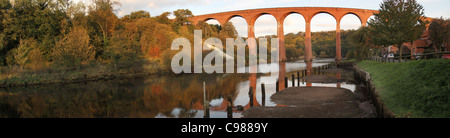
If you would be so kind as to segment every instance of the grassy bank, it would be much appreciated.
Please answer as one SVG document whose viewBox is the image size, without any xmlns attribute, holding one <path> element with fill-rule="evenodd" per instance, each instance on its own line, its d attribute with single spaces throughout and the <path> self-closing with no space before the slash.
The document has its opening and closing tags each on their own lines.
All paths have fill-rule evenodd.
<svg viewBox="0 0 450 138">
<path fill-rule="evenodd" d="M 85 65 L 81 67 L 75 68 L 50 68 L 50 67 L 37 70 L 24 69 L 20 67 L 2 67 L 0 77 L 0 87 L 12 87 L 32 85 L 50 84 L 57 83 L 67 83 L 80 82 L 94 80 L 103 80 L 117 78 L 130 78 L 154 74 L 158 74 L 169 73 L 169 70 L 163 67 L 158 63 L 151 61 L 139 61 L 130 63 L 118 65 L 106 64 L 95 64 Z"/>
<path fill-rule="evenodd" d="M 371 77 L 385 105 L 398 117 L 450 117 L 450 60 L 440 59 L 435 59 L 431 60 L 414 61 L 405 63 L 377 63 L 373 61 L 364 61 L 357 63 L 357 65 L 371 74 Z"/>
</svg>

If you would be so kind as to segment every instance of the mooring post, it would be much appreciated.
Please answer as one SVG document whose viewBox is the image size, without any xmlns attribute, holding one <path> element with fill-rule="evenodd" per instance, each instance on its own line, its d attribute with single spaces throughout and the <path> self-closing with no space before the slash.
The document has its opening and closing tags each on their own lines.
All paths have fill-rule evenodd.
<svg viewBox="0 0 450 138">
<path fill-rule="evenodd" d="M 285 88 L 288 88 L 288 77 L 285 77 L 285 82 L 284 85 L 285 83 Z"/>
<path fill-rule="evenodd" d="M 254 87 L 250 87 L 249 90 L 250 106 L 251 107 L 253 107 L 253 93 L 252 88 Z"/>
<path fill-rule="evenodd" d="M 277 78 L 276 85 L 276 92 L 279 92 L 279 80 Z"/>
<path fill-rule="evenodd" d="M 232 115 L 232 104 L 231 95 L 228 95 L 228 99 L 227 97 L 228 101 L 227 104 L 227 117 L 229 118 L 233 118 Z"/>
<path fill-rule="evenodd" d="M 292 76 L 292 87 L 295 87 L 295 78 L 293 73 Z"/>
<path fill-rule="evenodd" d="M 265 106 L 265 84 L 263 83 L 261 83 L 261 88 L 262 92 L 261 90 L 262 94 L 262 106 Z"/>
<path fill-rule="evenodd" d="M 319 76 L 321 72 L 320 73 L 320 66 L 316 68 L 319 70 L 318 72 Z"/>
<path fill-rule="evenodd" d="M 209 103 L 206 98 L 206 87 L 205 89 L 206 85 L 205 87 L 205 82 L 203 82 L 203 96 L 204 106 L 203 104 L 204 108 L 204 118 L 209 118 L 209 107 L 208 109 Z"/>
</svg>

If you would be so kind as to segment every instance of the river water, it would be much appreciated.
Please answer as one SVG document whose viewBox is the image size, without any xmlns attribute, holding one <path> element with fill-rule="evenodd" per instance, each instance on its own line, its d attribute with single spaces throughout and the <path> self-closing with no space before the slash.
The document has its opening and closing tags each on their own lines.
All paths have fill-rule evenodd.
<svg viewBox="0 0 450 138">
<path fill-rule="evenodd" d="M 281 76 L 289 76 L 288 86 L 291 87 L 291 74 L 307 68 L 322 66 L 334 61 L 334 59 L 319 59 L 309 64 L 301 61 L 283 63 L 275 66 L 279 70 L 275 73 L 245 74 L 216 74 L 170 75 L 148 76 L 132 79 L 102 80 L 60 85 L 55 85 L 35 86 L 15 88 L 4 88 L 0 89 L 0 118 L 18 117 L 23 118 L 44 118 L 48 117 L 53 118 L 111 118 L 201 118 L 204 116 L 203 103 L 203 81 L 206 84 L 207 98 L 209 102 L 211 118 L 227 118 L 226 109 L 227 97 L 231 95 L 234 106 L 243 107 L 244 110 L 249 108 L 250 103 L 249 91 L 250 87 L 256 88 L 253 98 L 253 106 L 281 106 L 270 101 L 270 96 L 275 93 L 277 79 Z M 339 84 L 333 83 L 310 83 L 306 84 L 302 82 L 300 86 L 314 86 L 337 87 L 345 88 L 354 92 L 357 87 L 353 84 L 348 84 L 344 82 Z M 262 99 L 261 88 L 261 83 L 265 84 L 266 99 Z M 241 117 L 242 111 L 234 109 L 233 112 L 233 117 Z M 280 86 L 284 84 L 284 80 L 280 78 Z M 263 64 L 259 68 L 267 68 L 267 65 Z"/>
</svg>

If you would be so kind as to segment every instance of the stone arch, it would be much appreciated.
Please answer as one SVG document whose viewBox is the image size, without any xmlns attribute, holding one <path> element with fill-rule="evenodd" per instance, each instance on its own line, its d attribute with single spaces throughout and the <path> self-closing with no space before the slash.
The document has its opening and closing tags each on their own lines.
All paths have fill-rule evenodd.
<svg viewBox="0 0 450 138">
<path fill-rule="evenodd" d="M 341 26 L 338 28 L 347 29 L 354 28 L 352 27 L 345 26 L 346 25 L 359 25 L 359 27 L 358 28 L 362 26 L 363 24 L 362 20 L 361 19 L 358 15 L 359 14 L 356 14 L 352 12 L 349 12 L 347 13 L 342 16 L 339 24 Z M 354 17 L 358 18 L 357 19 L 357 21 L 355 21 Z M 344 18 L 347 18 L 345 21 Z M 350 19 L 352 20 L 349 20 Z M 343 25 L 344 23 L 344 26 Z"/>
<path fill-rule="evenodd" d="M 301 17 L 300 21 L 304 21 L 304 23 L 306 23 L 305 16 L 298 12 L 290 12 L 282 15 L 283 21 L 283 27 L 286 27 L 286 23 L 285 25 L 286 21 L 285 23 L 286 20 L 289 16 L 297 14 L 301 16 Z M 301 27 L 306 27 L 304 25 L 302 26 L 298 26 Z M 301 23 L 303 22 L 298 22 Z"/>
<path fill-rule="evenodd" d="M 232 15 L 228 17 L 226 17 L 225 23 L 228 23 L 232 18 L 239 17 L 243 18 L 243 19 L 247 21 L 245 22 L 248 22 L 243 16 L 239 15 Z"/>
<path fill-rule="evenodd" d="M 244 17 L 237 15 L 233 15 L 235 16 L 229 16 L 232 18 L 228 18 L 226 22 L 227 23 L 232 22 L 232 20 L 236 20 L 234 19 L 240 20 L 246 23 L 240 24 L 234 24 L 233 22 L 234 27 L 235 26 L 237 32 L 238 30 L 238 28 L 244 29 L 245 27 L 245 32 L 238 32 L 239 35 L 243 37 L 247 37 L 248 33 L 248 25 L 247 21 Z M 244 25 L 246 26 L 243 28 L 241 28 L 243 24 Z"/>
<path fill-rule="evenodd" d="M 275 19 L 274 20 L 276 21 L 274 22 L 271 21 L 271 22 L 267 24 L 271 24 L 269 26 L 271 27 L 269 28 L 275 30 L 275 35 L 279 36 L 277 35 L 277 31 L 278 21 L 275 15 L 274 17 L 272 14 L 267 14 L 267 13 L 265 14 L 260 14 L 256 19 L 254 22 L 255 31 L 254 29 L 255 34 L 255 36 L 258 31 L 256 29 L 257 25 L 257 21 L 260 19 L 263 19 L 261 18 L 265 16 L 272 19 L 269 20 Z M 274 26 L 272 28 L 272 25 L 276 25 Z M 263 23 L 265 22 L 260 22 Z M 259 21 L 258 23 L 260 23 Z M 258 26 L 260 27 L 262 26 Z M 267 27 L 266 25 L 265 27 Z M 261 28 L 257 28 L 259 29 Z"/>
<path fill-rule="evenodd" d="M 214 18 L 206 18 L 203 20 L 202 21 L 206 23 L 207 22 L 211 20 L 217 20 L 215 21 L 219 22 L 220 26 L 221 25 L 220 21 Z"/>
<path fill-rule="evenodd" d="M 332 24 L 337 25 L 339 24 L 339 20 L 336 19 L 339 17 L 333 16 L 334 15 L 326 12 L 316 12 L 312 17 L 311 15 L 311 19 L 309 21 L 312 28 L 311 31 L 316 31 L 318 30 L 313 30 L 316 25 L 321 25 L 320 23 L 322 23 L 322 24 L 322 26 L 324 22 L 319 22 L 317 20 L 320 19 L 325 19 L 330 22 L 326 22 L 328 23 L 326 24 Z M 334 30 L 330 27 L 332 26 L 324 26 L 328 29 L 332 29 L 330 30 L 325 30 L 328 31 Z M 313 19 L 317 19 L 316 20 L 316 21 L 313 21 Z M 329 23 L 331 22 L 333 21 L 335 22 L 333 23 Z M 338 26 L 334 27 L 335 30 L 336 28 Z M 321 18 L 319 16 L 324 16 Z M 328 17 L 331 16 L 332 18 Z M 321 21 L 323 20 L 318 20 Z M 316 15 L 320 15 L 318 16 Z M 318 18 L 315 18 L 316 17 Z"/>
<path fill-rule="evenodd" d="M 259 13 L 258 13 L 250 17 L 248 21 L 246 18 L 247 22 L 248 23 L 254 25 L 257 19 L 262 16 L 265 15 L 270 15 L 274 17 L 276 19 L 277 19 L 276 16 L 267 12 L 261 12 Z"/>
<path fill-rule="evenodd" d="M 351 15 L 355 15 L 360 21 L 360 22 L 362 26 L 363 22 L 360 16 L 357 14 L 353 12 L 348 12 L 344 14 L 343 14 L 341 18 L 340 16 L 340 21 L 338 22 L 341 22 L 343 17 L 344 17 L 349 14 Z"/>
<path fill-rule="evenodd" d="M 309 20 L 307 21 L 311 21 L 317 14 L 319 14 L 323 13 L 331 15 L 335 20 L 337 24 L 338 20 L 336 17 L 337 16 L 331 13 L 333 12 L 323 11 L 319 11 L 314 13 L 309 17 Z"/>
</svg>

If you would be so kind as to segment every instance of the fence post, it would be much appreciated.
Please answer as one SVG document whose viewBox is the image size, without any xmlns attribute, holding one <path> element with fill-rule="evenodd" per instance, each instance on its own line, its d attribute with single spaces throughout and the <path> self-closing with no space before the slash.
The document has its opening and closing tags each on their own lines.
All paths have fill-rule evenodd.
<svg viewBox="0 0 450 138">
<path fill-rule="evenodd" d="M 253 107 L 253 92 L 252 88 L 254 87 L 250 87 L 249 90 L 250 106 L 251 107 Z"/>
<path fill-rule="evenodd" d="M 262 94 L 262 106 L 265 106 L 265 95 L 266 97 L 265 90 L 265 84 L 263 83 L 261 83 L 261 88 L 262 92 L 261 90 Z"/>
<path fill-rule="evenodd" d="M 292 87 L 295 87 L 295 77 L 293 73 L 292 76 Z"/>
<path fill-rule="evenodd" d="M 318 70 L 318 75 L 322 74 L 321 73 L 321 69 L 319 65 Z"/>
<path fill-rule="evenodd" d="M 227 97 L 228 101 L 227 104 L 227 117 L 229 118 L 233 118 L 232 115 L 232 104 L 231 95 L 228 95 L 228 99 Z"/>
<path fill-rule="evenodd" d="M 208 100 L 206 98 L 206 90 L 205 86 L 206 88 L 205 84 L 206 85 L 204 81 L 203 83 L 203 97 L 204 105 L 203 103 L 204 109 L 204 118 L 208 118 L 210 117 L 209 114 L 209 107 L 208 109 L 209 104 Z"/>
<path fill-rule="evenodd" d="M 285 77 L 285 82 L 284 85 L 285 83 L 285 88 L 288 88 L 288 77 Z"/>
<path fill-rule="evenodd" d="M 279 80 L 277 78 L 276 85 L 276 92 L 279 92 Z"/>
<path fill-rule="evenodd" d="M 298 87 L 300 87 L 300 74 L 301 73 L 297 72 L 297 77 Z"/>
</svg>

